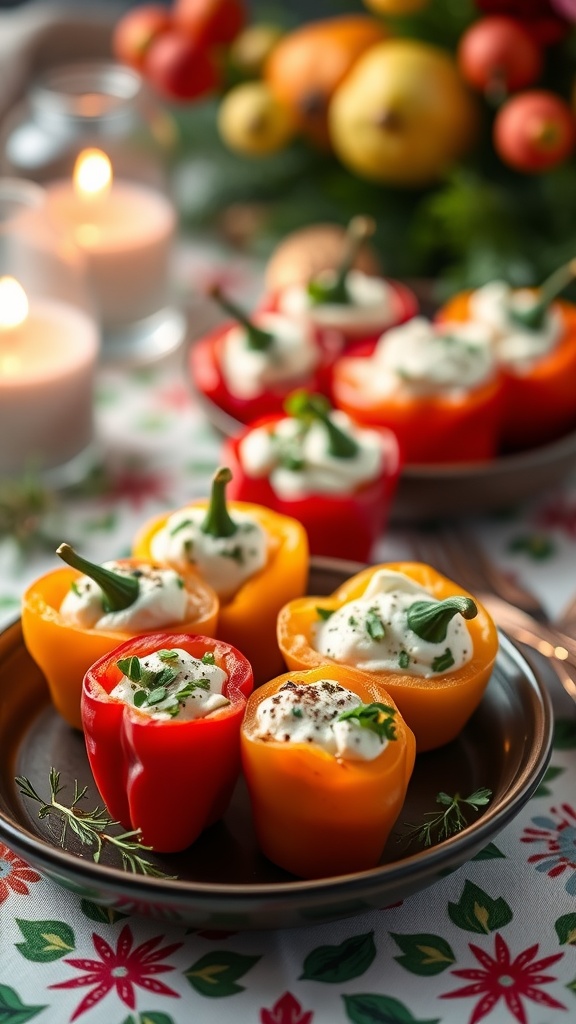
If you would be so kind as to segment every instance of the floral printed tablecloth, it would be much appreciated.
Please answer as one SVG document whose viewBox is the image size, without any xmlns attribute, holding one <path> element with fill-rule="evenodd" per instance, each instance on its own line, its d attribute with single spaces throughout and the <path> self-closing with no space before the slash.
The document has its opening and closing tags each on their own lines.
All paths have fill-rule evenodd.
<svg viewBox="0 0 576 1024">
<path fill-rule="evenodd" d="M 57 1024 L 78 1019 L 87 1024 L 289 1024 L 471 1024 L 484 1019 L 490 1024 L 552 1024 L 576 1020 L 576 707 L 558 687 L 553 694 L 556 717 L 555 749 L 544 781 L 518 817 L 477 857 L 429 889 L 396 906 L 328 924 L 285 931 L 233 933 L 185 929 L 103 908 L 60 888 L 0 843 L 0 1024 Z M 96 560 L 127 554 L 134 529 L 151 515 L 206 494 L 210 476 L 217 463 L 220 439 L 194 402 L 179 355 L 159 365 L 129 372 L 103 367 L 98 381 L 97 411 L 101 469 L 82 486 L 59 496 L 43 527 L 54 540 L 44 549 L 32 533 L 24 550 L 7 537 L 0 541 L 0 626 L 17 616 L 24 585 L 55 566 L 54 545 L 65 538 Z M 569 480 L 564 487 L 502 517 L 479 518 L 471 525 L 496 560 L 535 589 L 555 615 L 576 591 L 576 486 Z M 185 277 L 198 281 L 201 274 L 223 275 L 244 296 L 253 282 L 250 266 L 191 249 L 182 265 Z M 382 541 L 376 558 L 403 557 L 409 553 L 402 530 L 394 526 Z"/>
</svg>

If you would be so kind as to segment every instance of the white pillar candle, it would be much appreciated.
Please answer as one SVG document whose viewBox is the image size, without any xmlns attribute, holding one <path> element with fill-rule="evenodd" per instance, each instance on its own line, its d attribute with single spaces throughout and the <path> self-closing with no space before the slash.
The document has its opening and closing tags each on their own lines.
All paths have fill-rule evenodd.
<svg viewBox="0 0 576 1024">
<path fill-rule="evenodd" d="M 21 286 L 13 277 L 2 277 L 0 281 L 0 474 L 17 474 L 29 469 L 40 470 L 60 467 L 85 450 L 93 440 L 93 388 L 99 341 L 97 326 L 89 317 L 71 305 L 48 299 L 29 300 Z"/>
<path fill-rule="evenodd" d="M 167 303 L 170 258 L 176 223 L 175 207 L 159 192 L 132 182 L 113 179 L 110 161 L 100 150 L 86 150 L 78 157 L 72 181 L 53 181 L 46 186 L 48 212 L 56 224 L 69 231 L 86 258 L 88 280 L 100 320 L 105 328 L 115 328 L 140 320 L 160 310 Z"/>
</svg>

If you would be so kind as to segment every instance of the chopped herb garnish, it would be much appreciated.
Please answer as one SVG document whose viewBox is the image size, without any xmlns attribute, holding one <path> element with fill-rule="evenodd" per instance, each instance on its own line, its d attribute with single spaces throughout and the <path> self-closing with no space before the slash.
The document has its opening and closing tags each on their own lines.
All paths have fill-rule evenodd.
<svg viewBox="0 0 576 1024">
<path fill-rule="evenodd" d="M 292 713 L 293 717 L 300 719 L 303 717 L 303 712 L 301 708 L 299 707 L 293 707 L 292 709 Z"/>
<path fill-rule="evenodd" d="M 410 657 L 406 651 L 400 651 L 399 658 L 398 662 L 401 669 L 407 669 L 409 665 L 410 661 Z"/>
<path fill-rule="evenodd" d="M 431 667 L 433 672 L 444 672 L 451 668 L 455 663 L 453 655 L 450 649 L 447 647 L 443 654 L 433 659 Z"/>
<path fill-rule="evenodd" d="M 81 595 L 81 590 L 76 581 L 72 581 L 71 585 L 70 586 L 71 591 L 77 596 L 80 597 Z"/>
<path fill-rule="evenodd" d="M 170 532 L 170 536 L 174 536 L 184 529 L 190 526 L 193 526 L 194 524 L 193 520 L 188 518 L 189 519 L 184 519 L 175 526 L 171 528 Z"/>
<path fill-rule="evenodd" d="M 130 681 L 138 683 L 149 690 L 154 689 L 159 686 L 166 686 L 177 677 L 177 671 L 167 665 L 159 671 L 154 671 L 143 667 L 140 659 L 134 656 L 128 658 L 119 660 L 116 665 Z"/>
<path fill-rule="evenodd" d="M 436 803 L 446 808 L 442 813 L 431 812 L 425 813 L 423 824 L 409 824 L 407 834 L 399 837 L 399 841 L 406 839 L 410 842 L 416 839 L 425 846 L 430 846 L 434 840 L 441 841 L 462 830 L 468 823 L 461 806 L 466 805 L 476 810 L 488 804 L 492 795 L 492 790 L 485 788 L 480 788 L 467 797 L 461 797 L 457 792 L 453 797 L 444 792 L 439 792 L 436 797 Z"/>
<path fill-rule="evenodd" d="M 243 548 L 238 544 L 230 549 L 222 549 L 220 553 L 222 557 L 228 558 L 236 562 L 240 565 L 244 564 L 245 557 Z"/>
<path fill-rule="evenodd" d="M 173 649 L 162 649 L 157 652 L 157 656 L 163 661 L 179 661 L 179 654 L 177 650 Z"/>
<path fill-rule="evenodd" d="M 366 617 L 365 624 L 366 631 L 373 640 L 378 641 L 382 640 L 385 636 L 386 632 L 384 624 L 376 608 L 372 608 L 368 610 Z"/>
<path fill-rule="evenodd" d="M 360 727 L 369 729 L 381 737 L 390 740 L 396 740 L 395 730 L 396 726 L 394 718 L 396 711 L 393 707 L 378 702 L 368 704 L 362 704 L 344 711 L 337 717 L 336 721 L 355 720 Z"/>
<path fill-rule="evenodd" d="M 329 619 L 334 613 L 335 609 L 324 608 L 316 605 L 316 609 L 317 617 L 325 621 Z"/>
<path fill-rule="evenodd" d="M 358 621 L 356 617 L 352 615 L 348 617 L 348 625 L 353 628 L 356 628 L 358 625 Z"/>
<path fill-rule="evenodd" d="M 460 614 L 464 619 L 473 619 L 478 613 L 477 606 L 471 598 L 460 596 L 455 596 L 439 601 L 432 601 L 420 600 L 413 603 L 407 610 L 407 620 L 409 628 L 421 639 L 434 643 L 440 643 L 446 639 L 448 626 L 456 614 Z"/>
<path fill-rule="evenodd" d="M 151 706 L 158 704 L 165 700 L 168 696 L 168 692 L 165 686 L 159 686 L 153 690 L 148 694 L 146 703 Z"/>
<path fill-rule="evenodd" d="M 201 660 L 205 664 L 211 664 L 211 665 L 215 664 L 215 656 L 213 652 L 205 652 L 202 656 Z"/>
<path fill-rule="evenodd" d="M 123 674 L 125 676 L 133 682 L 140 682 L 142 673 L 140 660 L 137 656 L 133 656 L 117 661 L 117 666 Z"/>
<path fill-rule="evenodd" d="M 146 690 L 142 689 L 134 692 L 133 697 L 133 702 L 135 706 L 139 708 L 146 702 L 148 694 Z"/>
</svg>

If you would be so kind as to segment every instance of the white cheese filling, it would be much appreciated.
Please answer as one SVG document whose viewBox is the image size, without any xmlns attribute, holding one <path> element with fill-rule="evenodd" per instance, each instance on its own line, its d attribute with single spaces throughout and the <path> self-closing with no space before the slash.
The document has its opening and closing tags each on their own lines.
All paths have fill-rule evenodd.
<svg viewBox="0 0 576 1024">
<path fill-rule="evenodd" d="M 249 399 L 256 397 L 269 388 L 279 384 L 302 381 L 312 373 L 319 361 L 320 353 L 309 328 L 286 317 L 271 313 L 258 316 L 257 326 L 271 333 L 273 337 L 272 345 L 263 350 L 251 348 L 248 343 L 248 334 L 244 327 L 239 325 L 230 329 L 222 340 L 221 355 L 221 371 L 228 390 L 238 398 Z"/>
<path fill-rule="evenodd" d="M 233 517 L 237 527 L 235 533 L 227 537 L 217 537 L 205 532 L 201 528 L 206 516 L 206 508 L 189 507 L 175 512 L 167 520 L 164 526 L 153 537 L 151 543 L 152 559 L 168 564 L 181 571 L 194 567 L 222 600 L 227 600 L 236 593 L 243 583 L 265 567 L 268 557 L 268 537 L 265 530 L 255 519 L 245 512 L 234 510 Z"/>
<path fill-rule="evenodd" d="M 257 708 L 254 727 L 250 732 L 250 737 L 255 739 L 288 743 L 312 744 L 339 758 L 349 760 L 373 760 L 386 748 L 388 741 L 386 737 L 360 725 L 353 717 L 342 721 L 337 720 L 342 713 L 363 704 L 357 695 L 328 678 L 308 685 L 290 681 L 283 684 L 277 692 L 261 701 Z"/>
<path fill-rule="evenodd" d="M 356 379 L 357 386 L 362 387 L 373 400 L 400 393 L 419 396 L 441 394 L 451 397 L 458 397 L 490 380 L 496 374 L 496 360 L 492 345 L 492 330 L 484 325 L 470 322 L 435 325 L 421 317 L 416 317 L 402 325 L 386 331 L 379 340 L 372 357 L 351 359 L 346 363 Z"/>
<path fill-rule="evenodd" d="M 322 423 L 314 422 L 307 429 L 298 418 L 287 417 L 278 421 L 272 430 L 264 425 L 249 431 L 239 444 L 239 455 L 245 473 L 253 478 L 267 477 L 275 493 L 283 500 L 297 499 L 312 494 L 348 494 L 362 484 L 375 479 L 383 470 L 385 458 L 383 440 L 376 431 L 356 427 L 345 413 L 335 411 L 331 413 L 332 421 L 358 444 L 356 455 L 344 458 L 332 456 L 328 449 L 328 434 Z"/>
<path fill-rule="evenodd" d="M 562 320 L 557 310 L 552 306 L 545 316 L 542 328 L 534 330 L 517 323 L 510 317 L 510 309 L 524 310 L 530 308 L 537 299 L 537 295 L 525 289 L 513 289 L 503 281 L 493 281 L 471 293 L 469 302 L 470 314 L 472 319 L 493 329 L 495 339 L 494 343 L 498 361 L 512 369 L 526 369 L 553 350 L 560 339 L 562 331 Z"/>
<path fill-rule="evenodd" d="M 180 648 L 176 648 L 152 653 L 142 658 L 129 658 L 119 664 L 121 670 L 125 667 L 129 670 L 111 691 L 110 696 L 139 709 L 143 713 L 155 719 L 186 721 L 205 717 L 231 702 L 221 692 L 228 678 L 227 673 L 215 664 L 210 654 L 205 656 L 205 660 L 196 658 Z"/>
<path fill-rule="evenodd" d="M 384 670 L 427 678 L 450 671 L 457 671 L 473 657 L 473 643 L 465 620 L 457 613 L 448 623 L 445 639 L 438 643 L 422 639 L 408 625 L 407 611 L 417 600 L 440 604 L 428 591 L 404 574 L 390 570 L 381 569 L 374 574 L 363 596 L 346 603 L 327 618 L 320 618 L 314 629 L 313 644 L 315 650 L 337 662 L 376 672 Z"/>
<path fill-rule="evenodd" d="M 278 302 L 280 311 L 286 315 L 298 319 L 306 319 L 321 327 L 340 328 L 359 333 L 372 329 L 376 331 L 381 330 L 396 319 L 395 296 L 394 289 L 382 278 L 368 275 L 354 269 L 349 271 L 346 277 L 346 287 L 350 303 L 315 303 L 304 285 L 295 285 L 288 287 L 281 292 Z M 327 285 L 333 284 L 336 279 L 336 272 L 328 270 L 318 275 L 317 281 Z"/>
<path fill-rule="evenodd" d="M 119 611 L 106 611 L 104 594 L 99 585 L 87 576 L 81 576 L 74 582 L 62 601 L 59 611 L 69 624 L 80 628 L 113 631 L 145 631 L 186 620 L 188 612 L 189 598 L 182 576 L 172 568 L 161 568 L 142 564 L 136 569 L 125 566 L 116 561 L 107 561 L 102 566 L 124 576 L 138 578 L 139 593 L 134 603 Z"/>
</svg>

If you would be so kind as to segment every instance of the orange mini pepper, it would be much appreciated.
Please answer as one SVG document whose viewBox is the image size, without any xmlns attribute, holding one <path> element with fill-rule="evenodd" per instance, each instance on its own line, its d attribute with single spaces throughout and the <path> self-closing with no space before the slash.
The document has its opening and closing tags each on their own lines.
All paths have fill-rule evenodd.
<svg viewBox="0 0 576 1024">
<path fill-rule="evenodd" d="M 249 791 L 258 842 L 265 855 L 276 864 L 300 877 L 313 878 L 339 875 L 373 868 L 377 865 L 388 837 L 403 805 L 415 758 L 415 739 L 380 681 L 331 663 L 307 670 L 284 673 L 261 687 L 249 697 L 241 733 L 241 748 L 243 769 Z M 301 688 L 326 680 L 357 694 L 364 708 L 378 723 L 388 721 L 391 725 L 388 742 L 373 760 L 359 760 L 339 757 L 313 742 L 291 742 L 254 736 L 257 711 L 263 700 L 277 694 L 286 683 Z"/>
<path fill-rule="evenodd" d="M 550 305 L 557 313 L 562 323 L 562 332 L 555 346 L 548 353 L 533 361 L 530 366 L 514 368 L 507 364 L 502 365 L 503 398 L 502 419 L 500 431 L 502 450 L 522 450 L 553 441 L 576 426 L 576 305 L 558 298 L 552 303 L 547 297 L 548 282 L 538 291 L 534 291 L 536 313 L 545 311 Z M 456 294 L 438 313 L 438 321 L 464 322 L 471 319 L 470 300 L 472 294 L 471 290 Z M 570 266 L 557 271 L 559 283 L 566 285 Z M 548 280 L 553 283 L 555 274 Z"/>
<path fill-rule="evenodd" d="M 419 752 L 440 747 L 456 737 L 479 703 L 490 677 L 498 649 L 498 638 L 496 626 L 484 607 L 463 589 L 428 565 L 420 563 L 400 562 L 377 565 L 365 569 L 345 582 L 329 597 L 307 596 L 288 603 L 281 611 L 278 618 L 278 642 L 288 668 L 294 670 L 304 670 L 332 660 L 314 648 L 314 631 L 320 617 L 325 618 L 333 611 L 363 596 L 375 573 L 384 569 L 404 574 L 428 592 L 432 598 L 442 601 L 456 596 L 472 600 L 477 609 L 477 615 L 466 623 L 473 646 L 472 657 L 461 667 L 427 676 L 412 675 L 399 665 L 397 670 L 368 671 L 361 667 L 347 666 L 347 671 L 367 675 L 386 688 L 408 725 L 414 732 Z"/>
<path fill-rule="evenodd" d="M 22 607 L 22 627 L 25 644 L 30 654 L 45 675 L 54 707 L 73 728 L 81 729 L 81 698 L 83 677 L 90 666 L 117 646 L 131 639 L 136 635 L 146 635 L 151 630 L 119 631 L 82 627 L 70 623 L 59 610 L 66 595 L 82 576 L 82 572 L 74 568 L 65 567 L 50 572 L 33 582 L 24 593 Z M 167 633 L 197 633 L 215 637 L 219 604 L 216 594 L 197 574 L 190 572 L 182 576 L 188 596 L 188 612 L 185 620 L 163 625 L 162 630 Z M 154 565 L 149 560 L 140 557 L 117 560 L 119 566 L 135 571 L 144 565 Z M 157 626 L 151 632 L 159 631 Z"/>
<path fill-rule="evenodd" d="M 217 633 L 220 639 L 241 651 L 251 663 L 257 685 L 265 681 L 283 668 L 283 661 L 276 642 L 276 619 L 279 610 L 286 602 L 305 593 L 307 584 L 309 563 L 309 546 L 305 529 L 296 519 L 273 511 L 261 505 L 238 501 L 225 502 L 225 488 L 231 477 L 230 471 L 225 466 L 215 473 L 211 498 L 198 500 L 178 511 L 183 513 L 190 509 L 204 509 L 211 514 L 216 536 L 234 536 L 233 532 L 217 534 L 219 529 L 234 531 L 234 511 L 244 513 L 261 526 L 268 538 L 267 561 L 263 568 L 245 580 L 231 597 L 221 597 Z M 133 554 L 138 557 L 151 557 L 153 541 L 166 527 L 172 512 L 153 518 L 137 534 L 134 541 Z M 193 550 L 189 556 L 192 569 L 194 554 Z"/>
</svg>

